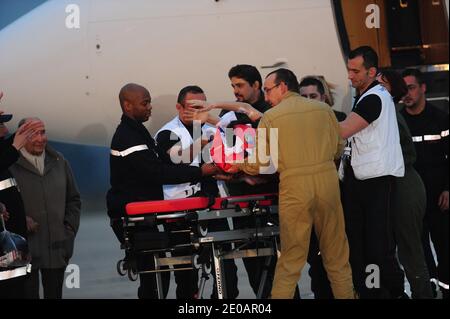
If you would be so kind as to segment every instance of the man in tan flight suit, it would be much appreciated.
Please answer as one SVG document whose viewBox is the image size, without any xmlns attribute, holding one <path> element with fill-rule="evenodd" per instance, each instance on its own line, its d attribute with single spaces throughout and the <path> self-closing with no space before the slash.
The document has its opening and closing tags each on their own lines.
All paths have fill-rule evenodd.
<svg viewBox="0 0 450 319">
<path fill-rule="evenodd" d="M 307 259 L 311 230 L 314 225 L 323 261 L 336 299 L 354 299 L 351 268 L 349 262 L 349 249 L 345 229 L 337 175 L 334 159 L 339 158 L 344 143 L 339 135 L 339 127 L 335 116 L 329 106 L 320 102 L 303 98 L 299 94 L 297 78 L 290 70 L 280 69 L 268 74 L 264 84 L 266 99 L 273 108 L 265 112 L 258 127 L 258 132 L 266 128 L 265 145 L 261 143 L 264 137 L 258 138 L 256 154 L 265 149 L 276 169 L 280 173 L 279 208 L 281 248 L 281 256 L 278 260 L 272 290 L 272 298 L 292 298 L 303 267 Z M 250 159 L 236 167 L 248 174 L 254 175 L 263 173 L 268 164 L 257 155 L 253 163 Z M 270 137 L 270 129 L 278 129 L 277 133 Z"/>
</svg>

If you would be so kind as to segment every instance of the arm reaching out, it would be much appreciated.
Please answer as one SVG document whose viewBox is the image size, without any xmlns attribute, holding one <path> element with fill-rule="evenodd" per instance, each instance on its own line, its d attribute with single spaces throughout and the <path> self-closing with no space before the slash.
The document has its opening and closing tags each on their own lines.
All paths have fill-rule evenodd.
<svg viewBox="0 0 450 319">
<path fill-rule="evenodd" d="M 244 113 L 254 122 L 258 120 L 262 117 L 262 113 L 257 110 L 247 103 L 239 102 L 226 102 L 210 103 L 205 101 L 195 100 L 190 100 L 186 102 L 191 106 L 197 109 L 198 112 L 207 112 L 213 109 L 217 108 L 235 112 L 240 113 Z"/>
</svg>

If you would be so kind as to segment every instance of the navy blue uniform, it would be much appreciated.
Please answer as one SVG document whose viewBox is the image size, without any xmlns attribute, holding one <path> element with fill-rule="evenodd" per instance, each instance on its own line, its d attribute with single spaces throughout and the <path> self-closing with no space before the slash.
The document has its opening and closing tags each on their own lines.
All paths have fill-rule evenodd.
<svg viewBox="0 0 450 319">
<path fill-rule="evenodd" d="M 419 115 L 411 115 L 404 108 L 401 112 L 405 119 L 411 132 L 417 155 L 417 160 L 414 166 L 421 177 L 425 185 L 427 198 L 427 206 L 423 226 L 423 241 L 424 251 L 431 278 L 438 279 L 445 298 L 448 294 L 449 276 L 449 218 L 448 211 L 443 212 L 438 205 L 439 197 L 443 191 L 449 191 L 449 163 L 448 159 L 449 145 L 449 116 L 431 104 L 427 103 L 424 110 Z M 436 266 L 430 245 L 430 235 L 434 245 L 438 261 L 438 266 Z"/>
<path fill-rule="evenodd" d="M 13 180 L 12 176 L 8 170 L 9 166 L 16 162 L 20 155 L 18 151 L 12 146 L 13 136 L 5 140 L 0 140 L 0 182 L 8 183 L 8 186 L 4 185 L 0 188 L 0 202 L 4 204 L 9 214 L 9 219 L 5 224 L 6 229 L 27 239 L 27 233 L 25 212 L 23 202 L 18 188 L 9 183 Z M 24 282 L 25 276 L 0 281 L 0 299 L 7 298 L 25 298 L 25 293 Z"/>
<path fill-rule="evenodd" d="M 110 171 L 111 187 L 107 195 L 107 202 L 108 214 L 113 220 L 112 227 L 121 242 L 123 242 L 123 234 L 121 227 L 120 217 L 125 215 L 125 207 L 127 203 L 139 201 L 158 200 L 163 200 L 162 184 L 175 184 L 199 181 L 201 177 L 201 169 L 197 167 L 191 167 L 187 165 L 172 165 L 164 163 L 160 160 L 155 142 L 143 124 L 123 115 L 111 142 Z M 138 293 L 139 298 L 157 298 L 156 279 L 155 274 L 141 274 L 140 279 L 141 284 Z M 163 287 L 164 295 L 167 294 L 170 276 L 168 272 L 163 274 Z M 152 261 L 148 261 L 147 267 L 153 267 Z"/>
</svg>

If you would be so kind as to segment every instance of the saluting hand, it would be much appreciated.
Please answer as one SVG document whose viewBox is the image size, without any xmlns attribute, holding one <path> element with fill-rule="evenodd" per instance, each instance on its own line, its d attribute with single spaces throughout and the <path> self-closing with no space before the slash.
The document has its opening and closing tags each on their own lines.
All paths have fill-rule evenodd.
<svg viewBox="0 0 450 319">
<path fill-rule="evenodd" d="M 42 121 L 38 120 L 34 120 L 27 122 L 24 124 L 16 131 L 13 143 L 12 145 L 18 150 L 19 150 L 25 145 L 27 141 L 33 137 L 33 135 L 40 131 L 44 130 L 44 125 Z"/>
</svg>

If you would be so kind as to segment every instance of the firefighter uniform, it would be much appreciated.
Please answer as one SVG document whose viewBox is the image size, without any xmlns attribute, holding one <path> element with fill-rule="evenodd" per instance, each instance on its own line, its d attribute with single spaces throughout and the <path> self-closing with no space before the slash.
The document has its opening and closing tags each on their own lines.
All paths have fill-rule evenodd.
<svg viewBox="0 0 450 319">
<path fill-rule="evenodd" d="M 121 122 L 117 128 L 111 143 L 110 168 L 110 177 L 111 187 L 107 195 L 107 204 L 108 214 L 112 220 L 112 227 L 121 242 L 123 242 L 123 233 L 120 228 L 120 217 L 125 215 L 125 205 L 131 202 L 163 199 L 162 184 L 176 184 L 191 181 L 199 181 L 201 177 L 201 169 L 197 167 L 190 167 L 186 165 L 172 165 L 164 164 L 159 158 L 154 140 L 143 124 L 136 121 L 122 114 Z M 141 285 L 138 292 L 139 298 L 157 298 L 156 279 L 155 274 L 144 274 L 140 276 Z M 164 295 L 167 294 L 169 282 L 168 272 L 163 278 Z M 152 268 L 152 261 L 148 260 L 148 266 Z"/>
<path fill-rule="evenodd" d="M 397 244 L 398 250 L 398 257 L 405 271 L 412 293 L 412 298 L 417 299 L 423 299 L 432 298 L 430 280 L 421 242 L 423 223 L 426 207 L 426 194 L 424 185 L 413 165 L 416 160 L 416 154 L 409 129 L 402 115 L 397 112 L 397 117 L 399 128 L 400 141 L 405 165 L 405 175 L 395 179 L 395 187 L 393 199 L 392 214 L 392 220 L 395 242 L 392 246 L 390 257 L 395 257 Z M 391 297 L 403 295 L 404 287 L 404 277 L 402 273 L 398 278 L 392 277 L 391 288 Z"/>
<path fill-rule="evenodd" d="M 4 204 L 10 215 L 9 219 L 5 224 L 6 229 L 23 237 L 27 238 L 26 220 L 24 207 L 17 183 L 8 170 L 8 167 L 14 163 L 19 158 L 20 154 L 12 145 L 13 137 L 8 138 L 10 139 L 0 141 L 0 202 Z M 15 278 L 4 280 L 0 279 L 0 299 L 9 298 L 25 298 L 25 276 L 21 276 Z"/>
<path fill-rule="evenodd" d="M 417 160 L 414 166 L 425 184 L 427 200 L 427 204 L 423 227 L 423 236 L 422 241 L 425 255 L 430 276 L 434 282 L 437 282 L 443 292 L 444 297 L 448 297 L 449 283 L 449 215 L 448 211 L 443 212 L 438 205 L 438 201 L 442 191 L 449 191 L 449 164 L 448 160 L 449 144 L 449 116 L 431 104 L 426 102 L 424 111 L 416 115 L 410 115 L 404 108 L 401 112 L 405 119 L 411 132 L 417 155 Z M 430 235 L 436 252 L 438 264 L 437 269 L 430 245 Z"/>
<path fill-rule="evenodd" d="M 264 114 L 258 127 L 257 149 L 254 153 L 258 154 L 260 147 L 265 148 L 280 175 L 279 194 L 279 207 L 281 255 L 277 263 L 271 298 L 292 298 L 308 254 L 311 231 L 314 226 L 323 260 L 334 294 L 336 298 L 353 298 L 352 274 L 349 262 L 349 249 L 344 224 L 344 219 L 340 196 L 338 180 L 334 159 L 339 157 L 343 144 L 339 134 L 339 127 L 335 116 L 329 106 L 323 103 L 303 98 L 297 93 L 289 92 L 279 104 Z M 259 157 L 253 164 L 249 161 L 241 165 L 241 169 L 248 174 L 255 175 L 263 171 L 267 164 Z M 265 140 L 261 140 L 260 132 L 266 130 Z M 270 129 L 277 129 L 271 136 Z"/>
</svg>

